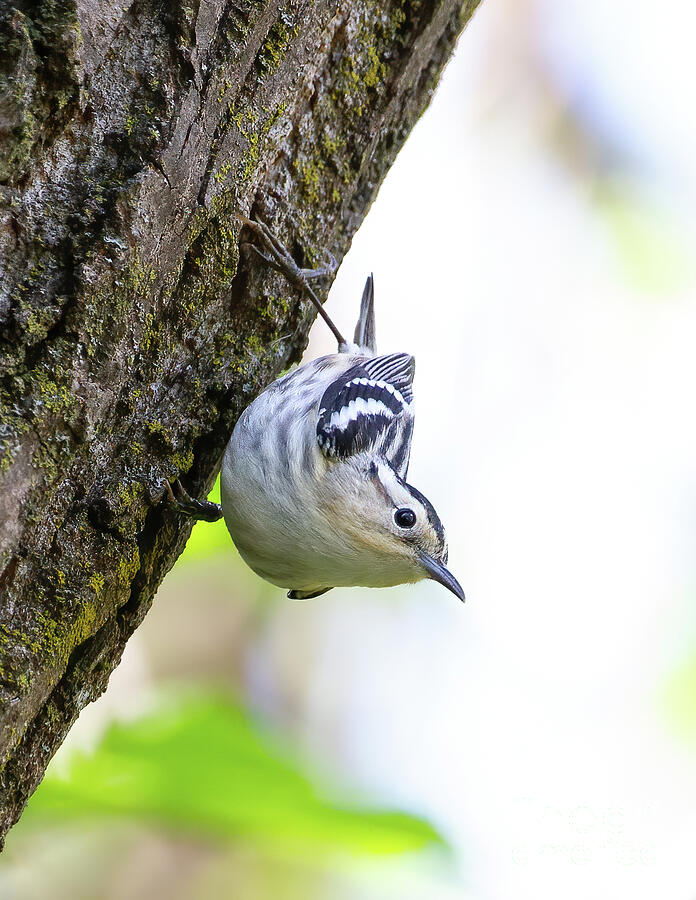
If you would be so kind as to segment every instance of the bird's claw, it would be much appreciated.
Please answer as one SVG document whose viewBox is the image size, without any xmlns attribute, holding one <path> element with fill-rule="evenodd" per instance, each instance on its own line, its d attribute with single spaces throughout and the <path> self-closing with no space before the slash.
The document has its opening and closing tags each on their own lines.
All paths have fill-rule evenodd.
<svg viewBox="0 0 696 900">
<path fill-rule="evenodd" d="M 190 496 L 177 478 L 172 482 L 166 480 L 163 499 L 169 505 L 190 518 L 212 522 L 219 520 L 223 515 L 222 508 L 219 504 L 206 500 L 199 500 Z"/>
<path fill-rule="evenodd" d="M 333 274 L 338 266 L 334 256 L 328 250 L 329 266 L 313 268 L 303 268 L 299 267 L 288 250 L 279 241 L 268 226 L 260 219 L 251 219 L 239 213 L 238 219 L 255 234 L 263 246 L 263 251 L 253 244 L 247 244 L 254 252 L 270 266 L 284 275 L 291 283 L 300 288 L 307 289 L 306 280 L 329 276 Z"/>
<path fill-rule="evenodd" d="M 285 276 L 288 282 L 307 295 L 336 338 L 339 348 L 347 346 L 347 342 L 324 309 L 321 302 L 309 284 L 308 278 L 320 277 L 331 273 L 334 269 L 303 269 L 298 266 L 287 249 L 279 241 L 268 226 L 261 220 L 253 220 L 239 213 L 238 219 L 255 234 L 263 246 L 263 251 L 251 244 L 256 254 L 268 264 Z M 332 264 L 335 268 L 335 259 L 331 256 Z"/>
</svg>

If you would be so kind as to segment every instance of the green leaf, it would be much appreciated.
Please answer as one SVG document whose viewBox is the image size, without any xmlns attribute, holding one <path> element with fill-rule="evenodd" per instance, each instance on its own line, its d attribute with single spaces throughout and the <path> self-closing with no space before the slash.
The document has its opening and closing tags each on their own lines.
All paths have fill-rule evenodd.
<svg viewBox="0 0 696 900">
<path fill-rule="evenodd" d="M 51 769 L 28 805 L 23 821 L 25 825 L 91 817 L 126 817 L 206 837 L 229 839 L 244 838 L 274 845 L 277 851 L 313 854 L 338 851 L 373 854 L 404 852 L 444 842 L 429 824 L 407 814 L 356 809 L 329 800 L 322 789 L 310 778 L 292 751 L 254 725 L 242 710 L 225 697 L 205 695 L 171 703 L 135 723 L 112 725 L 94 755 L 73 755 L 63 777 Z"/>
</svg>

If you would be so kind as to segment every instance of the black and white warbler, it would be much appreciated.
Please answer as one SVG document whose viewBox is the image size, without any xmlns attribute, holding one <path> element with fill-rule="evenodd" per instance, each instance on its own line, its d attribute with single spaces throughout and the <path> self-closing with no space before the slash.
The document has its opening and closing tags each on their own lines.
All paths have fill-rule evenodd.
<svg viewBox="0 0 696 900">
<path fill-rule="evenodd" d="M 252 245 L 254 251 L 309 296 L 338 340 L 338 352 L 303 364 L 274 382 L 255 399 L 239 418 L 224 454 L 221 474 L 222 506 L 190 498 L 178 481 L 169 490 L 170 500 L 187 515 L 212 520 L 224 515 L 229 532 L 243 559 L 261 578 L 289 590 L 291 599 L 310 599 L 338 586 L 384 587 L 431 578 L 443 585 L 464 601 L 463 589 L 447 568 L 447 545 L 444 529 L 431 503 L 406 481 L 414 422 L 412 384 L 415 366 L 413 357 L 405 353 L 376 355 L 373 278 L 368 277 L 352 344 L 345 341 L 309 285 L 308 278 L 324 272 L 300 269 L 264 223 L 243 218 L 244 223 L 259 238 L 264 250 Z"/>
</svg>

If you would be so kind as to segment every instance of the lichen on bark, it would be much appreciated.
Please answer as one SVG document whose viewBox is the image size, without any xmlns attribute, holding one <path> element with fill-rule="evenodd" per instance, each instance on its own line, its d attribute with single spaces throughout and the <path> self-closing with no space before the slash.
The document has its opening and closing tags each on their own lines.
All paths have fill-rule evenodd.
<svg viewBox="0 0 696 900">
<path fill-rule="evenodd" d="M 145 614 L 161 580 L 185 544 L 190 525 L 151 500 L 166 479 L 181 475 L 200 494 L 210 485 L 235 419 L 257 392 L 302 353 L 312 316 L 277 275 L 261 268 L 240 249 L 240 213 L 263 216 L 289 244 L 300 263 L 313 263 L 328 249 L 340 261 L 406 135 L 426 105 L 474 2 L 409 0 L 333 2 L 199 0 L 184 7 L 152 0 L 53 0 L 37 5 L 14 0 L 0 14 L 0 835 L 13 823 L 80 709 L 102 692 L 129 636 Z"/>
</svg>

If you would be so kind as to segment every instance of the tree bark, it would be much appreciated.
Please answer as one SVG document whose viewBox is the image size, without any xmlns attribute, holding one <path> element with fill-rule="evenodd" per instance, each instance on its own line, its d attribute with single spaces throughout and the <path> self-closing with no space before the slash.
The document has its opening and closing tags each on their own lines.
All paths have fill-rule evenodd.
<svg viewBox="0 0 696 900">
<path fill-rule="evenodd" d="M 398 150 L 428 101 L 459 34 L 479 0 L 332 0 L 272 2 L 268 0 L 192 0 L 187 6 L 161 0 L 13 0 L 0 14 L 0 837 L 16 821 L 50 759 L 84 705 L 99 696 L 160 583 L 187 541 L 190 523 L 149 499 L 178 475 L 200 497 L 212 483 L 233 424 L 244 407 L 280 370 L 299 359 L 313 315 L 277 276 L 241 250 L 238 212 L 264 217 L 304 265 L 322 262 L 327 249 L 340 261 Z"/>
</svg>

